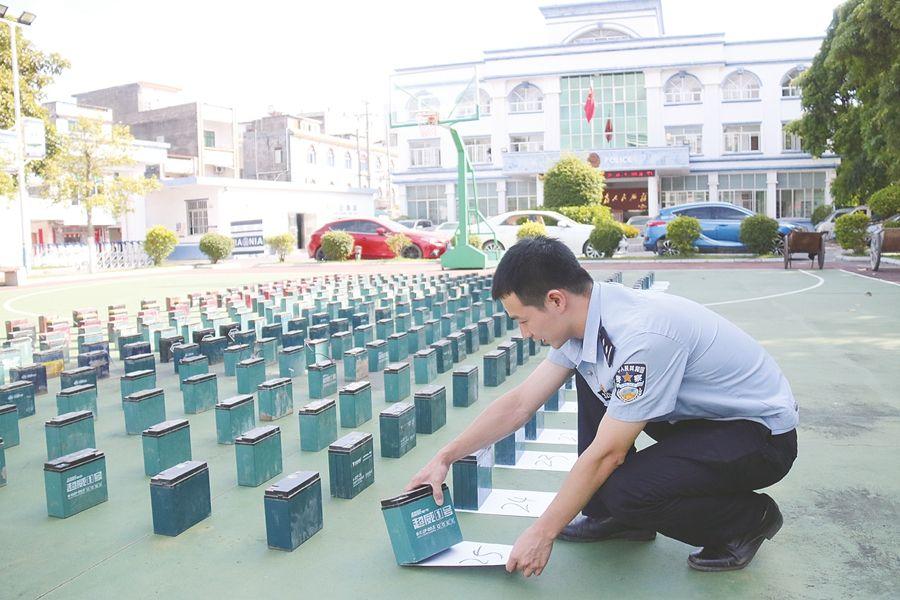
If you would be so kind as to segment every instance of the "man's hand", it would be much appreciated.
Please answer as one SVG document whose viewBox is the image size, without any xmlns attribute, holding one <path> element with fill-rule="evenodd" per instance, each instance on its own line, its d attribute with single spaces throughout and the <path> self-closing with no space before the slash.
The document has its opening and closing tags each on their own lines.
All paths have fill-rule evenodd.
<svg viewBox="0 0 900 600">
<path fill-rule="evenodd" d="M 532 575 L 539 576 L 548 562 L 552 549 L 554 538 L 540 528 L 533 525 L 520 535 L 512 549 L 505 569 L 510 573 L 521 571 L 526 578 Z"/>
<path fill-rule="evenodd" d="M 410 491 L 424 484 L 429 484 L 432 488 L 435 501 L 439 506 L 443 504 L 443 495 L 441 487 L 445 480 L 450 466 L 441 456 L 435 456 L 432 460 L 421 469 L 410 481 L 403 491 Z"/>
</svg>

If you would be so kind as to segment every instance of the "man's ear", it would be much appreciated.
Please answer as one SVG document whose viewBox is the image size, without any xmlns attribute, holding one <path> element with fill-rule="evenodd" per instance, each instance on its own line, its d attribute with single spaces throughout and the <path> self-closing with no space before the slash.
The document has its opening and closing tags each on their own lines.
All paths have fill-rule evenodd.
<svg viewBox="0 0 900 600">
<path fill-rule="evenodd" d="M 565 309 L 567 304 L 567 298 L 564 292 L 558 289 L 552 289 L 547 292 L 545 302 L 545 306 L 549 309 L 557 311 L 561 311 Z"/>
</svg>

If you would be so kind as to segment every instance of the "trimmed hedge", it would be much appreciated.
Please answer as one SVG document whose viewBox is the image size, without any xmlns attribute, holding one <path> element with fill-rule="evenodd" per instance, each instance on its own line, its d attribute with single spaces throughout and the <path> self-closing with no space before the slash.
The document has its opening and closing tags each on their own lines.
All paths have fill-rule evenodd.
<svg viewBox="0 0 900 600">
<path fill-rule="evenodd" d="M 843 215 L 837 218 L 835 222 L 835 234 L 837 241 L 842 248 L 851 250 L 857 254 L 862 254 L 866 247 L 865 237 L 866 233 L 866 229 L 869 223 L 869 218 L 863 211 Z"/>
<path fill-rule="evenodd" d="M 622 230 L 616 222 L 611 220 L 603 220 L 596 224 L 589 237 L 589 241 L 595 250 L 605 257 L 611 258 L 616 250 L 623 236 Z"/>
<path fill-rule="evenodd" d="M 868 205 L 874 217 L 881 219 L 886 219 L 900 213 L 900 183 L 895 183 L 877 191 L 869 198 Z"/>
<path fill-rule="evenodd" d="M 640 233 L 639 229 L 626 223 L 618 223 L 625 237 L 630 239 L 632 238 L 636 238 Z"/>
<path fill-rule="evenodd" d="M 386 237 L 386 243 L 389 248 L 395 257 L 400 257 L 405 248 L 412 245 L 412 242 L 409 237 L 402 233 L 393 233 Z"/>
<path fill-rule="evenodd" d="M 329 231 L 322 236 L 321 248 L 326 260 L 333 261 L 343 261 L 347 260 L 353 251 L 354 243 L 354 239 L 352 235 L 343 231 Z"/>
<path fill-rule="evenodd" d="M 201 237 L 199 244 L 199 248 L 202 253 L 208 257 L 213 264 L 230 256 L 234 247 L 234 241 L 229 237 L 216 233 L 208 233 Z"/>
<path fill-rule="evenodd" d="M 751 252 L 758 255 L 771 253 L 774 245 L 778 237 L 778 224 L 776 220 L 761 214 L 757 214 L 744 219 L 741 224 L 740 229 L 739 239 L 748 249 Z"/>
<path fill-rule="evenodd" d="M 547 234 L 545 224 L 538 222 L 527 222 L 520 225 L 516 234 L 517 240 L 521 240 L 525 238 L 530 238 L 542 236 L 546 238 Z"/>
<path fill-rule="evenodd" d="M 284 262 L 287 256 L 294 250 L 296 243 L 295 237 L 290 233 L 288 232 L 267 238 L 266 237 L 265 243 L 269 246 L 270 250 L 278 256 L 280 262 Z"/>
<path fill-rule="evenodd" d="M 674 249 L 680 254 L 692 254 L 695 250 L 694 243 L 699 237 L 702 231 L 699 219 L 682 215 L 677 217 L 668 223 L 666 231 L 666 237 Z"/>
<path fill-rule="evenodd" d="M 576 156 L 570 155 L 563 157 L 544 174 L 544 196 L 543 205 L 549 210 L 554 210 L 558 207 L 567 206 L 577 206 L 597 204 L 602 203 L 605 186 L 605 179 L 603 173 Z"/>
<path fill-rule="evenodd" d="M 815 226 L 823 221 L 833 212 L 834 208 L 830 203 L 826 205 L 821 205 L 815 208 L 812 213 L 811 218 L 812 225 Z"/>
<path fill-rule="evenodd" d="M 161 225 L 157 225 L 148 230 L 143 245 L 144 250 L 151 259 L 155 266 L 160 266 L 165 259 L 173 252 L 178 242 L 178 238 L 176 233 Z"/>
<path fill-rule="evenodd" d="M 597 204 L 582 206 L 565 206 L 554 208 L 555 211 L 579 223 L 596 225 L 603 220 L 612 220 L 611 210 L 606 206 Z"/>
</svg>

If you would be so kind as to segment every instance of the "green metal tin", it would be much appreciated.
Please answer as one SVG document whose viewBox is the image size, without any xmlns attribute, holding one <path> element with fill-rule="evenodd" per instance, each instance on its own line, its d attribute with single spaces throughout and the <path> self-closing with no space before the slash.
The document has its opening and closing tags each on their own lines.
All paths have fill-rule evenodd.
<svg viewBox="0 0 900 600">
<path fill-rule="evenodd" d="M 34 415 L 35 413 L 35 388 L 31 381 L 13 381 L 15 382 L 0 386 L 0 405 L 14 404 L 17 407 L 19 419 Z"/>
<path fill-rule="evenodd" d="M 87 448 L 49 461 L 44 464 L 44 476 L 48 515 L 57 518 L 67 518 L 108 500 L 105 453 L 93 448 Z"/>
<path fill-rule="evenodd" d="M 499 338 L 503 337 L 505 330 L 505 313 L 496 313 L 491 316 L 493 334 L 495 338 Z"/>
<path fill-rule="evenodd" d="M 85 410 L 91 411 L 94 415 L 95 419 L 98 419 L 97 387 L 93 385 L 89 385 L 85 384 L 61 389 L 56 398 L 57 410 L 57 414 L 61 414 Z"/>
<path fill-rule="evenodd" d="M 334 319 L 329 322 L 329 334 L 333 336 L 338 333 L 343 332 L 350 333 L 350 322 L 348 318 L 339 318 Z"/>
<path fill-rule="evenodd" d="M 62 414 L 45 422 L 45 437 L 47 449 L 47 459 L 51 460 L 88 448 L 96 447 L 93 412 L 85 410 Z"/>
<path fill-rule="evenodd" d="M 413 323 L 419 326 L 423 326 L 427 318 L 428 314 L 428 309 L 424 307 L 420 307 L 413 310 Z"/>
<path fill-rule="evenodd" d="M 156 372 L 149 370 L 144 370 L 127 373 L 120 377 L 120 392 L 122 401 L 127 396 L 140 391 L 155 388 L 156 386 Z"/>
<path fill-rule="evenodd" d="M 208 359 L 210 365 L 222 363 L 224 360 L 224 352 L 230 341 L 224 336 L 215 336 L 213 337 L 206 337 L 199 342 L 201 354 L 205 355 Z"/>
<path fill-rule="evenodd" d="M 478 510 L 490 494 L 492 490 L 492 477 L 493 457 L 492 448 L 484 448 L 453 463 L 452 467 L 453 497 L 457 509 L 472 510 Z"/>
<path fill-rule="evenodd" d="M 424 327 L 416 325 L 410 328 L 408 332 L 408 349 L 410 355 L 422 349 L 427 347 L 425 331 Z"/>
<path fill-rule="evenodd" d="M 386 340 L 380 339 L 366 343 L 366 348 L 368 355 L 368 372 L 375 373 L 382 371 L 388 363 L 389 355 Z"/>
<path fill-rule="evenodd" d="M 211 513 L 211 500 L 208 467 L 206 462 L 196 461 L 185 461 L 159 473 L 150 480 L 151 509 L 154 533 L 158 535 L 176 536 L 208 517 Z"/>
<path fill-rule="evenodd" d="M 449 314 L 445 314 L 440 317 L 440 326 L 441 334 L 444 338 L 448 336 L 457 329 L 454 316 Z"/>
<path fill-rule="evenodd" d="M 382 512 L 398 565 L 409 565 L 418 563 L 448 549 L 464 540 L 463 539 L 447 484 L 441 484 L 445 500 L 439 507 L 435 501 L 431 486 L 425 484 L 407 493 L 381 502 Z"/>
<path fill-rule="evenodd" d="M 402 360 L 408 356 L 409 352 L 409 343 L 408 339 L 409 335 L 405 330 L 401 332 L 392 334 L 387 338 L 388 350 L 388 357 L 391 362 L 397 362 Z"/>
<path fill-rule="evenodd" d="M 408 362 L 399 362 L 389 364 L 384 370 L 384 380 L 385 398 L 386 402 L 398 402 L 406 398 L 410 395 L 411 388 L 410 373 L 410 366 Z"/>
<path fill-rule="evenodd" d="M 517 366 L 522 366 L 528 361 L 529 355 L 526 344 L 525 338 L 516 334 L 510 338 L 515 345 L 515 357 Z"/>
<path fill-rule="evenodd" d="M 247 344 L 236 344 L 226 347 L 223 353 L 224 372 L 225 376 L 232 377 L 236 376 L 236 365 L 241 361 L 251 357 L 252 353 L 251 347 Z"/>
<path fill-rule="evenodd" d="M 469 406 L 478 400 L 479 381 L 478 380 L 478 369 L 477 365 L 462 365 L 454 369 L 452 377 L 453 393 L 453 405 L 456 407 L 465 407 Z"/>
<path fill-rule="evenodd" d="M 0 436 L 5 440 L 6 448 L 10 448 L 19 445 L 20 441 L 20 437 L 18 409 L 15 404 L 0 405 Z"/>
<path fill-rule="evenodd" d="M 279 376 L 292 378 L 302 376 L 305 370 L 305 352 L 303 346 L 288 346 L 281 349 L 278 356 L 279 372 Z"/>
<path fill-rule="evenodd" d="M 173 360 L 172 347 L 177 344 L 182 344 L 185 340 L 184 336 L 175 334 L 174 333 L 170 335 L 160 337 L 157 347 L 159 352 L 160 363 L 167 363 Z"/>
<path fill-rule="evenodd" d="M 345 428 L 352 428 L 357 427 L 372 419 L 372 393 L 370 381 L 356 381 L 345 386 L 339 390 L 340 427 Z"/>
<path fill-rule="evenodd" d="M 353 335 L 353 343 L 355 347 L 365 347 L 365 345 L 375 339 L 375 329 L 373 325 L 369 324 L 365 324 L 354 328 Z"/>
<path fill-rule="evenodd" d="M 308 330 L 311 339 L 319 339 L 330 340 L 329 325 L 326 323 L 321 323 L 323 324 L 311 325 Z"/>
<path fill-rule="evenodd" d="M 124 369 L 125 373 L 129 373 L 144 370 L 149 370 L 156 371 L 156 359 L 154 354 L 150 353 L 140 354 L 130 356 L 124 360 Z"/>
<path fill-rule="evenodd" d="M 418 434 L 431 434 L 443 427 L 446 423 L 447 412 L 446 399 L 446 388 L 442 385 L 430 385 L 415 391 L 414 400 L 416 411 L 416 426 Z"/>
<path fill-rule="evenodd" d="M 268 547 L 279 550 L 292 551 L 323 528 L 322 491 L 319 473 L 310 471 L 297 471 L 267 488 L 264 493 L 264 505 Z"/>
<path fill-rule="evenodd" d="M 544 428 L 545 412 L 540 409 L 534 413 L 524 427 L 524 435 L 526 440 L 533 441 L 537 440 Z"/>
<path fill-rule="evenodd" d="M 229 445 L 234 444 L 234 439 L 246 431 L 253 429 L 256 425 L 254 398 L 252 394 L 242 394 L 218 402 L 215 407 L 215 415 L 217 438 L 217 443 Z"/>
<path fill-rule="evenodd" d="M 417 385 L 422 385 L 430 383 L 437 377 L 437 350 L 433 348 L 425 348 L 415 353 L 413 357 L 414 373 L 414 380 Z"/>
<path fill-rule="evenodd" d="M 301 450 L 311 452 L 316 452 L 326 447 L 337 439 L 337 408 L 334 399 L 323 399 L 306 404 L 299 412 L 299 418 Z"/>
<path fill-rule="evenodd" d="M 453 332 L 446 337 L 450 347 L 452 364 L 459 363 L 466 359 L 468 355 L 466 351 L 466 337 L 464 332 Z"/>
<path fill-rule="evenodd" d="M 508 377 L 512 375 L 517 369 L 516 350 L 516 346 L 514 342 L 509 341 L 498 344 L 497 349 L 505 353 L 505 362 L 506 376 Z"/>
<path fill-rule="evenodd" d="M 444 373 L 451 369 L 453 364 L 453 360 L 451 342 L 445 339 L 440 339 L 430 345 L 436 352 L 436 361 L 437 373 L 440 374 Z"/>
<path fill-rule="evenodd" d="M 352 342 L 352 335 L 348 332 L 344 331 L 340 331 L 333 334 L 330 341 L 330 358 L 336 361 L 342 359 L 345 351 L 350 349 Z"/>
<path fill-rule="evenodd" d="M 381 456 L 387 458 L 400 458 L 416 446 L 417 440 L 416 409 L 413 403 L 407 402 L 398 402 L 381 411 L 379 415 L 379 427 Z"/>
<path fill-rule="evenodd" d="M 394 320 L 391 318 L 385 318 L 376 321 L 375 328 L 375 338 L 384 340 L 388 338 L 391 334 L 395 333 L 394 324 Z"/>
<path fill-rule="evenodd" d="M 255 357 L 242 360 L 237 363 L 235 370 L 237 382 L 237 394 L 251 394 L 255 392 L 259 384 L 266 380 L 266 367 L 265 360 L 261 357 Z"/>
<path fill-rule="evenodd" d="M 346 350 L 343 357 L 344 378 L 345 382 L 362 381 L 368 376 L 368 351 L 363 347 Z"/>
<path fill-rule="evenodd" d="M 187 358 L 200 355 L 200 349 L 199 344 L 190 343 L 188 344 L 175 344 L 172 348 L 174 368 L 175 372 L 180 374 L 181 363 Z"/>
<path fill-rule="evenodd" d="M 515 465 L 522 455 L 524 451 L 525 431 L 523 427 L 513 433 L 497 441 L 494 445 L 494 455 L 495 463 L 499 465 Z"/>
<path fill-rule="evenodd" d="M 483 358 L 484 368 L 484 387 L 496 387 L 505 382 L 506 376 L 506 363 L 507 357 L 506 353 L 500 350 L 495 350 L 485 353 Z"/>
<path fill-rule="evenodd" d="M 118 336 L 116 344 L 119 355 L 119 359 L 122 360 L 131 355 L 145 353 L 150 350 L 149 343 L 143 341 L 143 336 L 139 333 L 123 334 Z M 143 344 L 137 347 L 136 344 Z"/>
<path fill-rule="evenodd" d="M 202 373 L 197 375 L 193 375 L 183 380 L 182 385 L 183 407 L 185 414 L 198 414 L 214 408 L 215 405 L 218 401 L 218 394 L 217 375 L 214 373 Z"/>
<path fill-rule="evenodd" d="M 164 392 L 161 388 L 139 390 L 123 398 L 123 407 L 126 429 L 126 433 L 130 435 L 138 435 L 148 428 L 166 420 L 166 412 Z"/>
<path fill-rule="evenodd" d="M 471 324 L 471 310 L 466 308 L 458 308 L 454 310 L 456 326 L 457 329 L 461 329 Z"/>
<path fill-rule="evenodd" d="M 322 338 L 317 339 L 313 338 L 306 340 L 305 348 L 306 354 L 306 365 L 309 366 L 317 362 L 329 359 L 329 340 Z"/>
<path fill-rule="evenodd" d="M 259 384 L 257 394 L 259 402 L 259 417 L 261 421 L 271 421 L 293 413 L 293 389 L 292 380 L 289 376 L 267 380 Z"/>
<path fill-rule="evenodd" d="M 277 363 L 277 338 L 271 337 L 257 339 L 256 346 L 257 355 L 261 356 L 265 361 L 265 365 L 273 365 Z"/>
<path fill-rule="evenodd" d="M 404 332 L 410 329 L 412 325 L 412 321 L 410 313 L 398 313 L 394 318 L 394 327 L 396 332 Z"/>
<path fill-rule="evenodd" d="M 374 464 L 372 435 L 368 433 L 353 432 L 344 436 L 329 446 L 328 451 L 331 496 L 349 499 L 353 498 L 374 482 Z"/>
<path fill-rule="evenodd" d="M 479 351 L 480 347 L 480 338 L 478 326 L 473 324 L 466 327 L 461 330 L 465 337 L 465 342 L 466 354 L 469 355 L 473 354 Z"/>
<path fill-rule="evenodd" d="M 204 355 L 198 355 L 186 357 L 180 363 L 178 372 L 180 383 L 180 388 L 183 393 L 185 389 L 185 381 L 192 377 L 209 373 L 209 367 L 208 358 Z"/>
<path fill-rule="evenodd" d="M 279 426 L 271 425 L 258 427 L 244 433 L 235 439 L 235 449 L 237 469 L 237 480 L 239 486 L 255 487 L 283 472 L 281 434 Z"/>
<path fill-rule="evenodd" d="M 534 338 L 528 338 L 527 342 L 528 352 L 529 356 L 535 356 L 538 351 L 538 344 Z"/>
<path fill-rule="evenodd" d="M 562 389 L 557 389 L 548 397 L 543 406 L 544 410 L 550 412 L 558 412 L 562 403 Z"/>
<path fill-rule="evenodd" d="M 308 367 L 308 371 L 307 375 L 308 381 L 309 397 L 312 399 L 321 399 L 333 395 L 337 392 L 337 366 L 335 362 L 331 360 L 322 360 Z"/>
<path fill-rule="evenodd" d="M 271 338 L 275 339 L 276 348 L 281 345 L 281 336 L 283 332 L 283 327 L 280 323 L 271 321 L 267 324 L 262 326 L 261 331 L 261 339 L 266 339 Z"/>
<path fill-rule="evenodd" d="M 480 345 L 487 345 L 493 343 L 495 339 L 495 336 L 493 328 L 493 320 L 489 318 L 484 318 L 477 322 L 479 341 Z"/>
<path fill-rule="evenodd" d="M 60 373 L 60 388 L 62 389 L 79 385 L 83 385 L 87 384 L 97 386 L 97 374 L 96 370 L 90 367 L 80 367 L 74 369 L 66 370 Z"/>
</svg>

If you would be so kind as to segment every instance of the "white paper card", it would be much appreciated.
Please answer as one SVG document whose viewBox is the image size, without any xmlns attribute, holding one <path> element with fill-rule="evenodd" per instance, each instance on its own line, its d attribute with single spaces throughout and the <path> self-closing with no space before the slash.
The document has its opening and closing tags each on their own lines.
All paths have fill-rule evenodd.
<svg viewBox="0 0 900 600">
<path fill-rule="evenodd" d="M 541 516 L 555 497 L 555 492 L 548 492 L 513 490 L 494 489 L 482 505 L 477 511 L 470 511 L 456 508 L 457 512 L 476 512 L 480 514 L 487 514 L 509 516 L 523 516 L 537 518 Z"/>
<path fill-rule="evenodd" d="M 488 567 L 505 566 L 512 548 L 510 545 L 463 541 L 440 553 L 419 563 L 410 566 L 439 567 Z"/>
<path fill-rule="evenodd" d="M 495 467 L 500 468 L 524 469 L 531 470 L 556 471 L 569 472 L 577 459 L 577 453 L 557 452 L 524 451 L 515 465 L 504 465 L 496 464 Z"/>
</svg>

